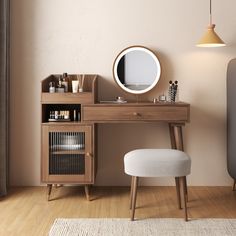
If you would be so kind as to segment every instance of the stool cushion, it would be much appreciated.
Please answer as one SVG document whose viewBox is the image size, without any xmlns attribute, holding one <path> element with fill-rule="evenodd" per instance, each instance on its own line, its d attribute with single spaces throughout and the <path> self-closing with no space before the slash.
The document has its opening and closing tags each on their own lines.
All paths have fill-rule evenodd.
<svg viewBox="0 0 236 236">
<path fill-rule="evenodd" d="M 124 163 L 125 173 L 132 176 L 143 177 L 165 177 L 169 176 L 176 177 L 186 176 L 190 174 L 191 160 L 189 156 L 185 153 L 181 151 L 173 149 L 138 149 L 129 152 L 125 155 L 124 159 Z"/>
</svg>

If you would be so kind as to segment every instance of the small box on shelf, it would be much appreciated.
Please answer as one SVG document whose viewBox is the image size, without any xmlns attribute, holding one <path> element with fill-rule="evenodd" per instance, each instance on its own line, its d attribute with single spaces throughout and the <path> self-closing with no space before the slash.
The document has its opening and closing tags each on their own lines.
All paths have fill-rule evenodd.
<svg viewBox="0 0 236 236">
<path fill-rule="evenodd" d="M 82 121 L 80 120 L 81 114 L 80 116 L 81 110 L 81 105 L 79 104 L 42 104 L 42 121 L 43 123 L 48 122 L 69 122 L 71 121 L 76 122 L 74 121 L 78 122 Z"/>
</svg>

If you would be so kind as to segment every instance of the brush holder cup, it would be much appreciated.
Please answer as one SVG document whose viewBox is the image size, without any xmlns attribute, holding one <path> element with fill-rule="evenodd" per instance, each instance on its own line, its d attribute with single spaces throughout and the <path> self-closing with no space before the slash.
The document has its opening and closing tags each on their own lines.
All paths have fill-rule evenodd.
<svg viewBox="0 0 236 236">
<path fill-rule="evenodd" d="M 179 91 L 178 87 L 178 83 L 176 80 L 175 83 L 171 83 L 171 80 L 170 83 L 168 90 L 168 102 L 177 102 L 178 100 Z"/>
</svg>

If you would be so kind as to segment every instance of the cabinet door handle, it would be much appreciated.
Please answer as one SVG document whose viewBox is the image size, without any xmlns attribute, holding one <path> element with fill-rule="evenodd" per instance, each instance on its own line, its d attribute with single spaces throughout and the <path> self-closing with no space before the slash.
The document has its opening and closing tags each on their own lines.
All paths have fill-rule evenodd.
<svg viewBox="0 0 236 236">
<path fill-rule="evenodd" d="M 133 112 L 133 115 L 136 116 L 141 116 L 141 114 L 137 112 Z"/>
<path fill-rule="evenodd" d="M 92 153 L 88 152 L 86 154 L 87 157 L 92 157 Z"/>
</svg>

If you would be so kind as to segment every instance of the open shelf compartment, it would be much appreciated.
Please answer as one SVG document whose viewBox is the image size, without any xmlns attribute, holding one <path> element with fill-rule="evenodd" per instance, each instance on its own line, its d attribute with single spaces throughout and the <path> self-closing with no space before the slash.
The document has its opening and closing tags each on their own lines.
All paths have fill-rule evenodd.
<svg viewBox="0 0 236 236">
<path fill-rule="evenodd" d="M 41 82 L 41 103 L 66 103 L 64 104 L 71 103 L 89 104 L 97 102 L 96 101 L 97 93 L 96 88 L 98 87 L 96 86 L 97 80 L 97 75 L 87 74 L 84 75 L 83 92 L 73 93 L 72 92 L 72 80 L 77 80 L 77 74 L 73 74 L 69 75 L 68 80 L 68 92 L 60 93 L 57 92 L 53 93 L 49 93 L 49 83 L 51 82 L 55 82 L 53 83 L 58 84 L 59 76 L 61 75 L 55 74 L 49 76 Z"/>
</svg>

